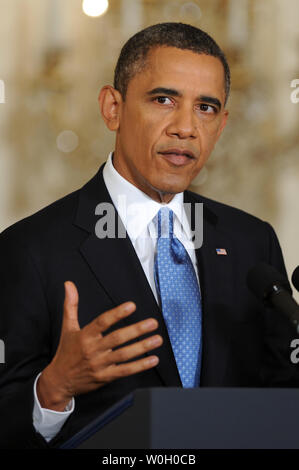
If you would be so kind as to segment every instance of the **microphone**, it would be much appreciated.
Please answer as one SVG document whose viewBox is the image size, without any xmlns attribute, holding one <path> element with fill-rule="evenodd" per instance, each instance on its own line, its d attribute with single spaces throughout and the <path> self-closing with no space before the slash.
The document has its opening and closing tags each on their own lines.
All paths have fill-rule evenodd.
<svg viewBox="0 0 299 470">
<path fill-rule="evenodd" d="M 299 266 L 297 266 L 297 267 L 294 271 L 292 277 L 292 282 L 297 291 L 299 291 Z"/>
<path fill-rule="evenodd" d="M 296 329 L 299 335 L 299 306 L 292 296 L 292 291 L 287 278 L 279 272 L 272 266 L 262 262 L 251 268 L 247 276 L 247 284 L 250 290 L 255 294 L 258 299 L 263 301 L 266 305 L 271 307 L 287 316 Z"/>
</svg>

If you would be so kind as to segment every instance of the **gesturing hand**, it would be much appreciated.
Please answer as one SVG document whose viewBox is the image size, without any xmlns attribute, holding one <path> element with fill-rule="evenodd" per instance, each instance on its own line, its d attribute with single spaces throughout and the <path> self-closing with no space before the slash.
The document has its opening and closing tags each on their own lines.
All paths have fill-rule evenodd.
<svg viewBox="0 0 299 470">
<path fill-rule="evenodd" d="M 125 363 L 161 345 L 163 340 L 161 336 L 155 335 L 126 346 L 120 346 L 158 328 L 158 323 L 155 319 L 151 318 L 126 327 L 121 328 L 104 336 L 103 333 L 110 327 L 134 312 L 137 306 L 132 302 L 126 302 L 113 309 L 101 314 L 81 330 L 78 321 L 78 306 L 79 296 L 76 286 L 68 280 L 65 284 L 65 296 L 62 328 L 59 345 L 52 361 L 44 370 L 39 378 L 37 385 L 37 394 L 42 407 L 59 411 L 63 411 L 67 404 L 73 396 L 91 391 L 119 378 L 132 375 L 151 368 L 157 365 L 160 359 L 155 355 Z"/>
</svg>

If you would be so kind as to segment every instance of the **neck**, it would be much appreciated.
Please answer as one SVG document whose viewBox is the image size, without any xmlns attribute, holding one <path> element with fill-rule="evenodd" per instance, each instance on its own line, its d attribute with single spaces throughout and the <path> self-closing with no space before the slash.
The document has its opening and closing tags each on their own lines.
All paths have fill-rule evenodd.
<svg viewBox="0 0 299 470">
<path fill-rule="evenodd" d="M 163 204 L 168 204 L 172 200 L 175 195 L 174 193 L 169 193 L 161 191 L 155 188 L 148 183 L 145 179 L 141 180 L 141 176 L 139 182 L 137 183 L 131 174 L 124 170 L 118 160 L 118 159 L 114 158 L 114 153 L 112 156 L 112 163 L 115 169 L 121 176 L 140 190 L 146 194 L 152 199 L 157 202 Z"/>
</svg>

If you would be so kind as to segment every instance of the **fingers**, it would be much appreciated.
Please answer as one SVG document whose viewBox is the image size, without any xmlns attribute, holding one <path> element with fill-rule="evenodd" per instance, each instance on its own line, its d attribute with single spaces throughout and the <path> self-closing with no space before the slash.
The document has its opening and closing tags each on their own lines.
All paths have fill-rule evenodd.
<svg viewBox="0 0 299 470">
<path fill-rule="evenodd" d="M 136 360 L 133 362 L 127 362 L 156 348 L 162 345 L 163 341 L 162 337 L 159 335 L 155 335 L 133 344 L 113 351 L 107 349 L 97 354 L 93 359 L 92 369 L 94 370 L 96 380 L 100 383 L 105 383 L 110 382 L 119 378 L 124 377 L 138 373 L 154 367 L 159 363 L 159 358 L 154 355 Z"/>
<path fill-rule="evenodd" d="M 120 378 L 125 377 L 139 373 L 152 368 L 156 366 L 159 362 L 159 358 L 154 355 L 136 361 L 124 364 L 118 365 L 112 365 L 107 367 L 102 370 L 100 375 L 99 380 L 103 382 L 110 382 Z"/>
<path fill-rule="evenodd" d="M 76 331 L 81 329 L 78 322 L 78 309 L 79 297 L 77 289 L 74 283 L 70 281 L 66 281 L 64 284 L 65 290 L 65 296 L 63 312 L 63 320 L 62 331 Z"/>
<path fill-rule="evenodd" d="M 107 365 L 116 364 L 122 363 L 128 361 L 144 354 L 162 345 L 163 341 L 161 335 L 155 335 L 138 342 L 128 346 L 118 349 L 115 351 L 111 351 L 106 357 L 107 362 L 106 363 Z"/>
<path fill-rule="evenodd" d="M 126 302 L 113 309 L 107 311 L 103 313 L 96 318 L 84 328 L 87 333 L 94 337 L 97 337 L 108 329 L 113 325 L 122 319 L 132 314 L 136 309 L 136 305 L 132 302 Z"/>
<path fill-rule="evenodd" d="M 123 344 L 135 339 L 139 337 L 155 330 L 158 328 L 158 321 L 152 318 L 147 319 L 126 327 L 120 328 L 108 334 L 103 338 L 99 341 L 97 338 L 98 345 L 97 350 L 100 351 L 110 350 L 122 345 Z"/>
</svg>

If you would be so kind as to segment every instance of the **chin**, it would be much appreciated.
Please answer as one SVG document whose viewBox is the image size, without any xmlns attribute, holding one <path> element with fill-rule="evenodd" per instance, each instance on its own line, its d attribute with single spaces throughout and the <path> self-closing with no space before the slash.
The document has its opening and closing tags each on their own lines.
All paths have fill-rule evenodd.
<svg viewBox="0 0 299 470">
<path fill-rule="evenodd" d="M 189 182 L 183 182 L 179 181 L 181 182 L 161 182 L 154 185 L 152 187 L 159 192 L 165 194 L 175 194 L 180 193 L 184 191 L 188 188 L 189 184 Z"/>
</svg>

